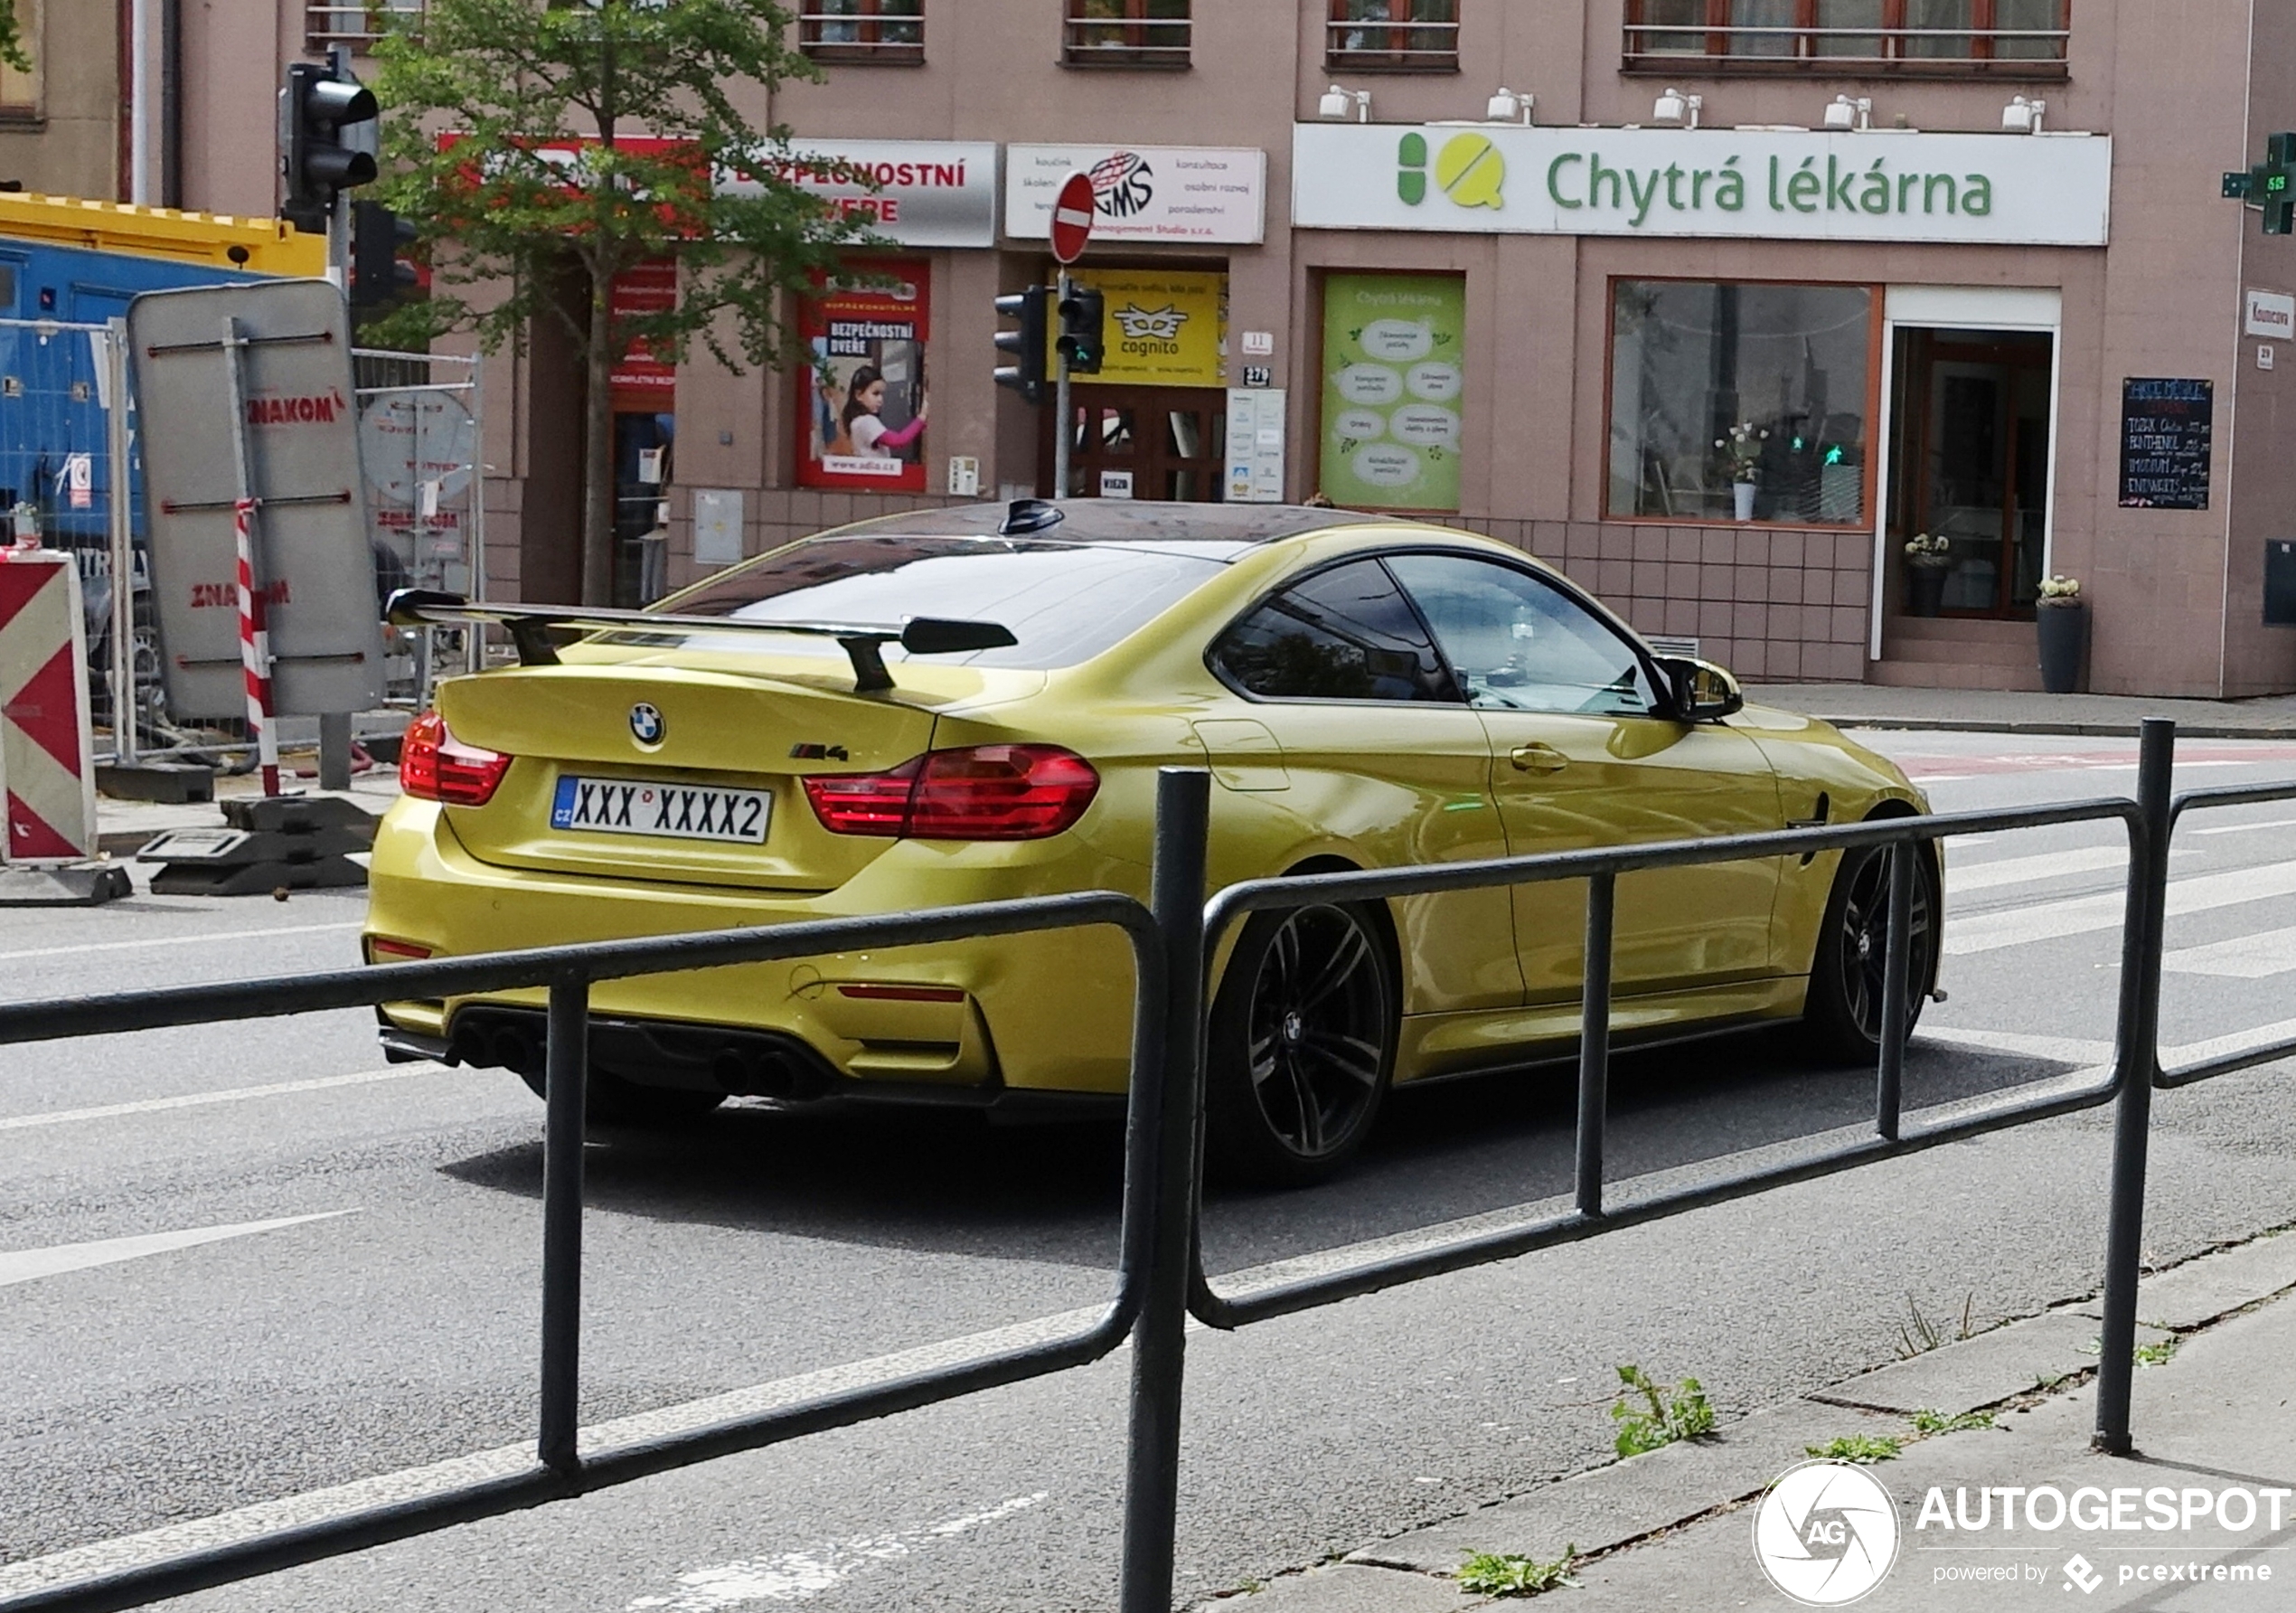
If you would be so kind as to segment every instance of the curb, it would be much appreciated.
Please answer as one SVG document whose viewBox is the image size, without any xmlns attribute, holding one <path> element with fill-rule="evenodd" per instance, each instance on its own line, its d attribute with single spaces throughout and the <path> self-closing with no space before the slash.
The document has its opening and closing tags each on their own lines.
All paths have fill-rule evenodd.
<svg viewBox="0 0 2296 1613">
<path fill-rule="evenodd" d="M 1757 1497 L 1801 1450 L 1865 1423 L 1876 1431 L 1908 1429 L 1902 1406 L 1917 1402 L 1946 1412 L 2034 1406 L 2088 1383 L 2095 1363 L 2079 1345 L 2096 1328 L 2094 1294 L 1858 1374 L 1811 1394 L 1753 1411 L 1706 1438 L 1597 1467 L 1445 1520 L 1394 1535 L 1330 1562 L 1198 1600 L 1194 1613 L 1416 1613 L 1494 1606 L 1494 1601 L 1459 1591 L 1449 1575 L 1466 1551 L 1504 1552 L 1547 1559 L 1574 1542 L 1580 1561 L 1611 1556 Z M 2237 1243 L 2217 1245 L 2176 1265 L 2147 1272 L 2139 1290 L 2140 1337 L 2183 1339 L 2296 1290 L 2296 1231 L 2274 1229 Z"/>
<path fill-rule="evenodd" d="M 1874 714 L 1852 715 L 1811 712 L 1812 717 L 1839 728 L 1916 731 L 1987 733 L 2135 739 L 2141 734 L 2138 722 L 1963 719 Z M 2178 722 L 2176 732 L 2180 739 L 2296 740 L 2296 724 L 2254 725 Z"/>
</svg>

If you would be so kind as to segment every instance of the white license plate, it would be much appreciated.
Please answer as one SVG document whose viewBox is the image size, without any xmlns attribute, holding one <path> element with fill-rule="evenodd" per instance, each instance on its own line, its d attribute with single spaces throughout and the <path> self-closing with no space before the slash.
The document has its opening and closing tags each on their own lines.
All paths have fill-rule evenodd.
<svg viewBox="0 0 2296 1613">
<path fill-rule="evenodd" d="M 550 816 L 552 829 L 753 844 L 765 843 L 772 800 L 766 792 L 626 779 L 598 778 L 567 775 L 559 778 Z"/>
</svg>

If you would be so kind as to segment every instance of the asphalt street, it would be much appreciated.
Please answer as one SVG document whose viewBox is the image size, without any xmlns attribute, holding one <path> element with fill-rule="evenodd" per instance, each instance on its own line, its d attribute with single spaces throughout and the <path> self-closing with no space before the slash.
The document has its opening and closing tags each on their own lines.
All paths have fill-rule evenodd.
<svg viewBox="0 0 2296 1613">
<path fill-rule="evenodd" d="M 511 1075 L 383 1065 L 365 1015 L 339 1014 L 0 1052 L 0 1597 L 120 1537 L 259 1505 L 307 1516 L 318 1491 L 530 1440 L 538 1330 L 540 1106 Z M 1266 1578 L 1607 1458 L 1614 1365 L 1700 1377 L 1727 1418 L 1894 1359 L 1912 1306 L 1937 1325 L 2020 1316 L 2095 1287 L 2102 1245 L 2108 1118 L 2091 1112 L 1226 1335 L 1192 1334 L 1179 1563 L 1183 1598 Z M 732 1108 L 674 1133 L 599 1133 L 590 1147 L 584 1420 L 592 1424 L 1033 1322 L 1099 1303 L 1111 1285 L 1119 1138 L 1106 1127 L 991 1130 L 960 1118 L 855 1120 Z M 805 1602 L 826 1612 L 1101 1608 L 1113 1601 L 1128 1358 L 665 1476 L 608 1494 L 191 1599 L 201 1608 L 699 1613 Z M 1908 1067 L 1909 1108 L 2067 1074 L 2107 1056 L 2116 987 L 2122 830 L 2108 823 L 1956 843 L 1949 853 L 1946 1002 L 1930 1006 Z M 1207 1264 L 1230 1275 L 1524 1205 L 1568 1191 L 1572 1099 L 1566 1077 L 1535 1073 L 1398 1094 L 1368 1160 L 1342 1182 L 1304 1193 L 1216 1194 L 1207 1212 Z M 139 897 L 90 912 L 0 911 L 0 995 L 17 998 L 289 972 L 355 962 L 357 892 L 239 902 Z M 2182 1048 L 2296 1019 L 2296 804 L 2192 816 L 2175 840 L 2163 1038 Z M 1869 1072 L 1811 1069 L 1768 1034 L 1622 1058 L 1614 1079 L 1614 1179 L 1685 1172 L 1861 1122 L 1872 1101 Z M 2296 1221 L 2296 1130 L 2283 1064 L 2159 1099 L 2146 1250 L 2160 1260 Z M 1948 809 L 2128 793 L 2135 782 L 2132 740 L 1872 733 Z M 2182 750 L 2180 786 L 2296 778 L 2296 745 L 2202 740 Z"/>
</svg>

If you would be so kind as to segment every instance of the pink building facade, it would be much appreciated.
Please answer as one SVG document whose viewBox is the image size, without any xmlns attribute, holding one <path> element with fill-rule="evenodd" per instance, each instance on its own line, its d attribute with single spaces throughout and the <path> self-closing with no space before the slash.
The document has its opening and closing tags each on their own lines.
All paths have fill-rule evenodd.
<svg viewBox="0 0 2296 1613">
<path fill-rule="evenodd" d="M 2227 696 L 2296 690 L 2296 247 L 2220 191 L 2296 113 L 2296 14 L 2242 0 L 808 0 L 804 31 L 824 80 L 785 86 L 756 113 L 788 124 L 802 182 L 878 211 L 898 288 L 811 311 L 820 369 L 733 375 L 704 361 L 617 387 L 634 508 L 667 503 L 671 584 L 828 524 L 926 504 L 1050 491 L 1053 410 L 994 384 L 996 297 L 1051 278 L 1044 221 L 1051 188 L 1073 167 L 1095 175 L 1096 235 L 1079 269 L 1108 307 L 1108 363 L 1077 388 L 1070 495 L 1304 500 L 1423 514 L 1514 543 L 1565 567 L 1650 634 L 1686 639 L 1746 678 L 2037 687 L 2033 599 L 2044 577 L 2077 577 L 2092 618 L 2083 686 L 2100 692 Z M 268 80 L 363 7 L 184 7 L 181 194 L 192 207 L 261 212 L 272 207 Z M 501 596 L 563 597 L 574 568 L 579 379 L 546 338 L 492 365 L 487 390 L 489 583 Z"/>
</svg>

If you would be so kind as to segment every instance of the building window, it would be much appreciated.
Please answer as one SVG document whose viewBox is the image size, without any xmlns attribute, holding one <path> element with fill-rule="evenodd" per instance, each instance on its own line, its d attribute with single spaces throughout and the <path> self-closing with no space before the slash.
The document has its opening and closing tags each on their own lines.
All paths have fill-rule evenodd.
<svg viewBox="0 0 2296 1613">
<path fill-rule="evenodd" d="M 819 61 L 889 65 L 921 65 L 924 60 L 922 0 L 803 0 L 798 11 L 801 51 Z"/>
<path fill-rule="evenodd" d="M 1628 0 L 1623 52 L 1627 68 L 1680 72 L 1685 57 L 1703 58 L 1702 66 L 1724 72 L 1791 70 L 1896 73 L 1995 71 L 2018 76 L 2064 76 L 2071 0 Z"/>
<path fill-rule="evenodd" d="M 306 6 L 306 32 L 307 46 L 316 52 L 336 44 L 349 45 L 357 53 L 366 54 L 378 40 L 395 30 L 420 20 L 426 0 L 353 0 L 350 4 L 314 0 Z"/>
<path fill-rule="evenodd" d="M 1331 0 L 1327 35 L 1326 64 L 1330 69 L 1456 72 L 1459 69 L 1457 44 L 1457 0 Z"/>
<path fill-rule="evenodd" d="M 1190 65 L 1192 26 L 1190 0 L 1067 0 L 1061 59 L 1068 67 L 1185 68 Z"/>
<path fill-rule="evenodd" d="M 1870 524 L 1868 477 L 1877 298 L 1867 286 L 1614 281 L 1607 514 L 1691 524 L 1741 520 L 1846 527 Z"/>
<path fill-rule="evenodd" d="M 0 120 L 17 122 L 36 119 L 41 116 L 42 80 L 40 70 L 45 55 L 42 35 L 40 0 L 12 0 L 18 23 L 18 35 L 33 62 L 32 71 L 23 71 L 0 61 Z M 0 0 L 0 5 L 11 4 L 11 0 Z"/>
</svg>

